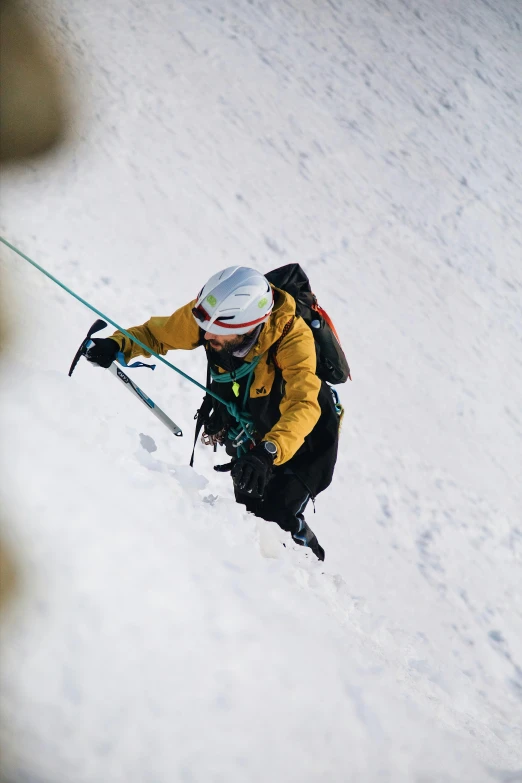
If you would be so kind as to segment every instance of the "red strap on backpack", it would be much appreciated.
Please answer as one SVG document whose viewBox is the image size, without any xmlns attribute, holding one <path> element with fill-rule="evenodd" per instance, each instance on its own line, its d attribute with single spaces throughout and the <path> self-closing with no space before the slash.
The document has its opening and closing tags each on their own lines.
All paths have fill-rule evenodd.
<svg viewBox="0 0 522 783">
<path fill-rule="evenodd" d="M 323 308 L 316 303 L 311 306 L 311 308 L 319 313 L 324 319 L 328 324 L 332 330 L 337 340 L 341 345 L 340 340 L 333 323 L 329 316 Z"/>
<path fill-rule="evenodd" d="M 319 305 L 318 306 L 317 301 L 312 305 L 311 309 L 319 313 L 324 319 L 327 323 L 331 329 L 340 346 L 341 346 L 341 342 L 334 325 L 331 319 L 324 309 Z M 350 372 L 348 370 L 348 379 L 352 380 Z"/>
</svg>

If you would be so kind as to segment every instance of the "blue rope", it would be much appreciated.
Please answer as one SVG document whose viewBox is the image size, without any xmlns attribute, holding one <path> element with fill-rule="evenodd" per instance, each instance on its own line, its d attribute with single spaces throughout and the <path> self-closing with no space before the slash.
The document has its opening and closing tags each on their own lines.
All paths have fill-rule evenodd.
<svg viewBox="0 0 522 783">
<path fill-rule="evenodd" d="M 139 340 L 106 315 L 77 294 L 71 289 L 4 238 L 0 236 L 0 241 L 43 274 L 89 309 L 108 322 L 129 339 L 141 347 L 147 352 L 156 357 L 157 359 L 213 397 L 225 406 L 230 415 L 234 417 L 240 426 L 247 431 L 250 423 L 245 415 L 239 411 L 236 405 L 232 402 L 227 402 L 218 395 L 185 373 Z"/>
</svg>

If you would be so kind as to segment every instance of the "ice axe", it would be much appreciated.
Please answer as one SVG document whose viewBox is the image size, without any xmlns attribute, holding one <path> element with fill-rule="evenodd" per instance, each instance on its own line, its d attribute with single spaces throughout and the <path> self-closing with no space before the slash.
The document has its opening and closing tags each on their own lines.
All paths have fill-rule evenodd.
<svg viewBox="0 0 522 783">
<path fill-rule="evenodd" d="M 151 412 L 165 425 L 170 432 L 179 437 L 183 435 L 181 428 L 172 421 L 163 410 L 156 405 L 151 398 L 138 387 L 128 376 L 122 369 L 113 362 L 108 369 L 118 380 L 125 384 L 126 388 L 144 404 L 148 407 Z M 91 326 L 74 357 L 68 375 L 71 376 L 80 358 L 86 354 L 88 349 L 93 343 L 91 339 L 94 334 L 107 326 L 107 323 L 101 319 L 97 319 Z M 127 367 L 122 351 L 116 357 L 119 364 Z M 132 367 L 149 366 L 140 362 L 136 362 Z"/>
</svg>

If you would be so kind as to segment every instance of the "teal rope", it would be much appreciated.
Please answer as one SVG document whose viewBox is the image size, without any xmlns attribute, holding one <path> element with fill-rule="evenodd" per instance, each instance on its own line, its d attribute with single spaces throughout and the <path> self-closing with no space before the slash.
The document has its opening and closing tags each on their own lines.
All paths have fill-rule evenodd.
<svg viewBox="0 0 522 783">
<path fill-rule="evenodd" d="M 211 368 L 210 369 L 212 380 L 218 383 L 232 383 L 238 379 L 240 379 L 252 373 L 262 357 L 258 356 L 253 359 L 252 362 L 246 362 L 235 371 L 231 372 L 220 373 L 215 371 Z"/>
<path fill-rule="evenodd" d="M 246 382 L 242 402 L 241 415 L 248 424 L 247 428 L 242 421 L 238 427 L 229 427 L 227 437 L 234 442 L 244 428 L 250 440 L 254 441 L 254 429 L 252 416 L 245 411 L 255 368 L 263 356 L 258 356 L 252 362 L 243 364 L 237 371 L 226 373 L 217 373 L 210 368 L 212 380 L 218 383 L 232 383 L 237 380 L 246 376 Z M 237 448 L 237 456 L 239 457 L 248 451 L 247 447 L 242 443 Z"/>
<path fill-rule="evenodd" d="M 228 411 L 238 422 L 242 426 L 248 425 L 248 421 L 238 410 L 236 405 L 232 402 L 227 402 L 218 395 L 185 373 L 128 332 L 106 315 L 77 294 L 67 286 L 9 242 L 4 238 L 0 236 L 0 241 L 9 248 L 37 269 L 56 284 L 92 311 L 115 327 L 119 331 L 167 366 L 197 386 L 202 390 L 209 394 L 226 407 Z"/>
</svg>

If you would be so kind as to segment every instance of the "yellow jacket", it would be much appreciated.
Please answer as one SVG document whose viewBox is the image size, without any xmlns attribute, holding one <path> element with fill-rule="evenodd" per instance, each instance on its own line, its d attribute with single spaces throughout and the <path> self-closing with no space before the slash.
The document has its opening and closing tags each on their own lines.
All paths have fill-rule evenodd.
<svg viewBox="0 0 522 783">
<path fill-rule="evenodd" d="M 278 454 L 274 464 L 279 465 L 291 459 L 303 443 L 305 438 L 314 428 L 322 412 L 318 400 L 321 382 L 316 373 L 316 360 L 315 343 L 311 330 L 301 318 L 293 318 L 292 324 L 278 346 L 276 360 L 285 384 L 283 396 L 279 406 L 281 416 L 272 428 L 263 438 L 277 444 Z M 201 332 L 191 312 L 195 304 L 194 300 L 167 317 L 152 317 L 142 325 L 127 329 L 130 333 L 157 353 L 163 355 L 174 349 L 192 350 L 201 345 Z M 249 362 L 259 355 L 268 354 L 269 348 L 281 338 L 284 329 L 295 314 L 295 300 L 291 295 L 275 288 L 276 302 L 270 317 L 264 325 L 257 342 L 246 356 L 244 361 Z M 274 362 L 260 361 L 255 370 L 250 390 L 250 398 L 259 398 L 270 394 L 275 378 Z M 111 337 L 118 342 L 127 362 L 139 355 L 151 356 L 120 332 L 115 332 Z"/>
</svg>

